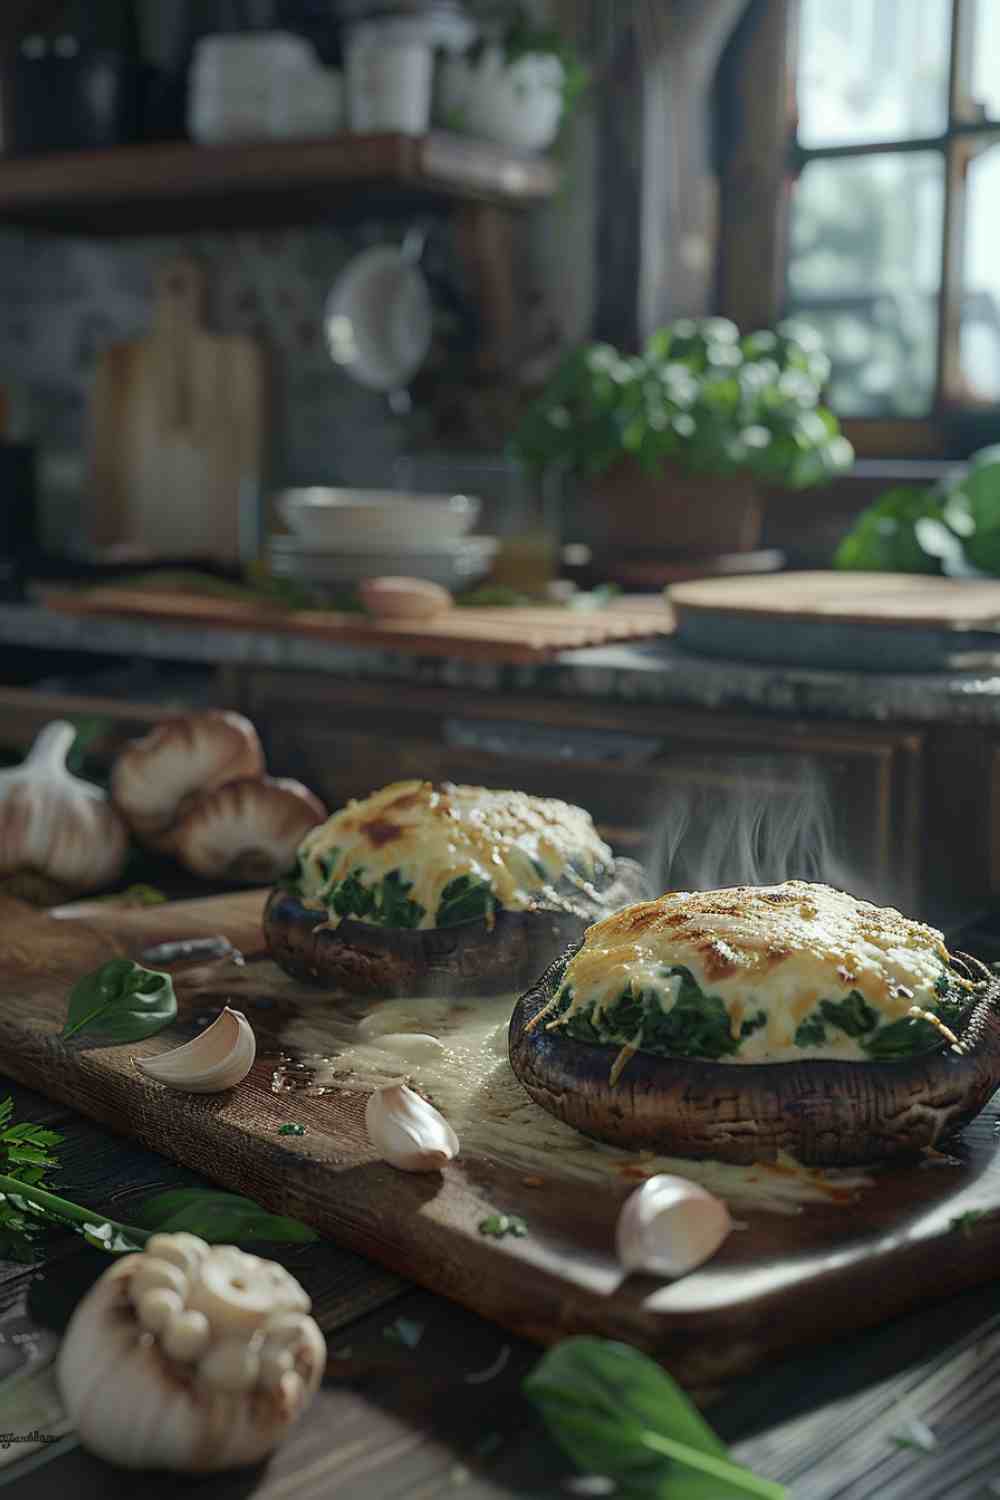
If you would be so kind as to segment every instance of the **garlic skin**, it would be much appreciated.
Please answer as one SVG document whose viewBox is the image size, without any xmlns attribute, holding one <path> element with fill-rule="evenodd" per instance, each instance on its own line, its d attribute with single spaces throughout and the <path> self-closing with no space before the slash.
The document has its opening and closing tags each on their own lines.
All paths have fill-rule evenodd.
<svg viewBox="0 0 1000 1500">
<path fill-rule="evenodd" d="M 210 1026 L 192 1040 L 153 1058 L 133 1058 L 135 1065 L 144 1075 L 169 1088 L 196 1093 L 222 1092 L 239 1084 L 251 1072 L 256 1056 L 256 1039 L 251 1026 L 244 1015 L 226 1006 Z"/>
<path fill-rule="evenodd" d="M 327 808 L 302 783 L 290 778 L 257 777 L 234 780 L 196 800 L 159 843 L 193 874 L 212 879 L 220 878 L 253 884 L 274 882 L 293 867 L 299 843 L 314 826 L 327 820 Z"/>
<path fill-rule="evenodd" d="M 627 1199 L 620 1212 L 616 1230 L 616 1247 L 618 1258 L 627 1271 L 642 1271 L 671 1278 L 681 1277 L 713 1256 L 733 1228 L 727 1205 L 702 1187 L 685 1179 L 664 1174 L 649 1178 Z"/>
<path fill-rule="evenodd" d="M 279 1443 L 313 1398 L 326 1364 L 326 1345 L 318 1326 L 304 1311 L 289 1311 L 292 1305 L 309 1307 L 309 1297 L 285 1269 L 231 1246 L 201 1247 L 185 1272 L 175 1256 L 167 1261 L 174 1240 L 184 1241 L 177 1254 L 191 1252 L 192 1235 L 155 1235 L 159 1254 L 146 1251 L 116 1260 L 76 1307 L 59 1352 L 56 1373 L 64 1403 L 85 1448 L 125 1468 L 158 1468 L 193 1473 L 215 1471 L 259 1462 Z M 186 1304 L 180 1312 L 169 1299 L 178 1294 L 155 1284 L 164 1266 L 187 1280 Z M 158 1296 L 152 1329 L 141 1314 Z"/>
<path fill-rule="evenodd" d="M 264 753 L 252 722 L 236 712 L 215 710 L 170 718 L 124 749 L 114 764 L 111 780 L 112 798 L 137 836 L 154 847 L 160 847 L 160 837 L 184 811 L 187 799 L 197 799 L 234 778 L 263 776 L 265 769 Z"/>
<path fill-rule="evenodd" d="M 65 760 L 76 737 L 76 729 L 65 721 L 55 721 L 42 728 L 23 763 L 0 773 L 0 876 L 32 870 L 80 893 L 95 890 L 113 883 L 124 866 L 129 838 L 125 824 L 102 790 L 68 772 Z"/>
<path fill-rule="evenodd" d="M 437 1171 L 459 1154 L 460 1144 L 457 1135 L 442 1115 L 418 1094 L 403 1083 L 380 1088 L 371 1094 L 366 1105 L 365 1118 L 369 1139 L 383 1160 L 399 1170 L 415 1172 Z"/>
</svg>

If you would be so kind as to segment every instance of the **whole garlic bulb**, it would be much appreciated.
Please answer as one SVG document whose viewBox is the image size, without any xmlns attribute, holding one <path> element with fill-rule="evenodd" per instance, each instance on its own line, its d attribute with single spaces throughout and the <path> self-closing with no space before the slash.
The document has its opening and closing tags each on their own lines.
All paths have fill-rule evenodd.
<svg viewBox="0 0 1000 1500">
<path fill-rule="evenodd" d="M 160 847 L 160 836 L 183 814 L 189 802 L 236 778 L 263 776 L 265 769 L 264 754 L 254 726 L 243 715 L 230 711 L 214 710 L 171 718 L 125 748 L 114 765 L 111 782 L 113 799 L 136 834 L 154 847 Z"/>
<path fill-rule="evenodd" d="M 327 809 L 303 784 L 290 778 L 259 777 L 234 780 L 195 800 L 176 824 L 162 838 L 160 847 L 173 854 L 189 871 L 203 877 L 266 884 L 281 877 L 294 865 L 296 850 L 308 831 L 327 818 Z"/>
<path fill-rule="evenodd" d="M 73 726 L 65 721 L 55 721 L 43 727 L 24 762 L 0 773 L 0 875 L 32 870 L 79 891 L 95 890 L 112 883 L 124 867 L 128 838 L 126 826 L 101 789 L 69 773 L 65 760 L 77 734 Z"/>
<path fill-rule="evenodd" d="M 278 1445 L 312 1400 L 325 1367 L 326 1349 L 322 1333 L 309 1315 L 309 1297 L 285 1268 L 230 1246 L 211 1247 L 191 1234 L 153 1235 L 143 1253 L 124 1257 L 103 1274 L 75 1310 L 58 1356 L 57 1375 L 63 1399 L 85 1448 L 124 1467 L 203 1472 L 256 1463 Z"/>
<path fill-rule="evenodd" d="M 671 1277 L 682 1276 L 710 1258 L 728 1236 L 733 1226 L 726 1204 L 699 1185 L 683 1178 L 662 1174 L 650 1178 L 631 1194 L 620 1211 L 616 1232 L 616 1247 L 619 1260 L 626 1269 Z"/>
</svg>

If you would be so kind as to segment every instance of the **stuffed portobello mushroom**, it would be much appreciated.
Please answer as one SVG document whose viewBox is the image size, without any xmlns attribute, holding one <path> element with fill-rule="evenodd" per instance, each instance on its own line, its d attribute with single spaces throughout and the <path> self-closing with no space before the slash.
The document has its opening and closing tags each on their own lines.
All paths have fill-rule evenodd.
<svg viewBox="0 0 1000 1500">
<path fill-rule="evenodd" d="M 788 1152 L 806 1165 L 858 1164 L 932 1146 L 980 1112 L 1000 1082 L 1000 987 L 992 973 L 974 959 L 950 954 L 937 930 L 822 885 L 791 881 L 778 886 L 670 894 L 626 908 L 597 923 L 519 1000 L 510 1025 L 510 1060 L 515 1073 L 538 1105 L 587 1134 L 623 1147 L 748 1163 Z"/>
<path fill-rule="evenodd" d="M 642 870 L 634 861 L 615 859 L 584 810 L 557 800 L 477 787 L 412 781 L 393 784 L 364 799 L 351 802 L 305 836 L 293 875 L 272 893 L 265 910 L 264 933 L 273 958 L 292 975 L 356 994 L 384 996 L 496 992 L 523 988 L 591 922 L 647 894 Z"/>
</svg>

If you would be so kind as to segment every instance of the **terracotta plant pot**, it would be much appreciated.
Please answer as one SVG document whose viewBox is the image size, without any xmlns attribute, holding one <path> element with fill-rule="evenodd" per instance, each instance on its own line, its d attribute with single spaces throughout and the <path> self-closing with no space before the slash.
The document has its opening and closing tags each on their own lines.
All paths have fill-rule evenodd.
<svg viewBox="0 0 1000 1500">
<path fill-rule="evenodd" d="M 745 474 L 722 476 L 696 475 L 669 465 L 653 476 L 630 460 L 622 460 L 604 474 L 585 482 L 578 491 L 578 504 L 567 513 L 564 539 L 584 541 L 600 554 L 677 557 L 752 551 L 759 545 L 762 526 L 762 503 L 753 478 Z"/>
</svg>

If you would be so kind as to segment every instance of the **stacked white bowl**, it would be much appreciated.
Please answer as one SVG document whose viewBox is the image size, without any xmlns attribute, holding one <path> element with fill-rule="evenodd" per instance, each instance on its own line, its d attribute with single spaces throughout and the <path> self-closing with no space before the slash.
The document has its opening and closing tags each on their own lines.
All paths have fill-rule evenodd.
<svg viewBox="0 0 1000 1500">
<path fill-rule="evenodd" d="M 352 588 L 366 578 L 389 575 L 422 578 L 452 590 L 466 588 L 482 579 L 489 571 L 499 545 L 497 538 L 469 534 L 480 513 L 480 501 L 469 496 L 412 494 L 405 492 L 310 487 L 283 491 L 276 499 L 276 509 L 290 530 L 273 534 L 268 543 L 268 562 L 272 575 L 304 583 L 320 595 Z"/>
</svg>

